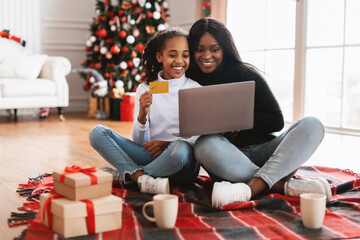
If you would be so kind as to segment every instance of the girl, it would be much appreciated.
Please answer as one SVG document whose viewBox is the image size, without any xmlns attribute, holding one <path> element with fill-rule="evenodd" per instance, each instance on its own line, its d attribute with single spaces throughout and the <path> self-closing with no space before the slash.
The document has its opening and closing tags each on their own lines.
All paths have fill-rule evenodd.
<svg viewBox="0 0 360 240">
<path fill-rule="evenodd" d="M 189 66 L 189 52 L 186 34 L 179 29 L 173 28 L 157 33 L 147 42 L 142 61 L 145 75 L 142 79 L 142 83 L 138 87 L 136 92 L 135 113 L 132 134 L 132 141 L 101 125 L 95 127 L 89 135 L 91 145 L 100 155 L 117 169 L 118 173 L 114 170 L 112 175 L 120 175 L 120 180 L 127 182 L 131 180 L 137 183 L 141 192 L 154 193 L 170 193 L 169 182 L 180 184 L 189 183 L 196 179 L 199 172 L 199 167 L 194 158 L 192 145 L 197 138 L 181 139 L 171 134 L 179 132 L 178 119 L 178 89 L 199 87 L 200 85 L 192 80 L 185 77 L 185 72 Z M 155 81 L 159 82 L 168 81 L 169 87 L 169 93 L 156 94 L 152 95 L 149 91 L 149 83 Z"/>
<path fill-rule="evenodd" d="M 253 129 L 223 135 L 215 134 L 202 136 L 196 141 L 194 149 L 195 157 L 209 174 L 215 182 L 212 194 L 212 205 L 217 208 L 231 203 L 250 200 L 267 190 L 291 196 L 298 196 L 302 193 L 308 192 L 325 194 L 329 202 L 332 196 L 329 184 L 324 178 L 316 178 L 311 180 L 291 178 L 299 167 L 312 155 L 322 141 L 324 134 L 324 127 L 318 119 L 313 117 L 306 117 L 296 122 L 284 133 L 277 137 L 272 133 L 282 130 L 284 123 L 282 112 L 276 99 L 263 77 L 250 65 L 242 62 L 231 35 L 225 25 L 215 19 L 205 18 L 194 23 L 189 32 L 189 46 L 191 57 L 191 65 L 186 75 L 203 85 L 208 85 L 255 80 L 255 96 L 254 125 Z"/>
</svg>

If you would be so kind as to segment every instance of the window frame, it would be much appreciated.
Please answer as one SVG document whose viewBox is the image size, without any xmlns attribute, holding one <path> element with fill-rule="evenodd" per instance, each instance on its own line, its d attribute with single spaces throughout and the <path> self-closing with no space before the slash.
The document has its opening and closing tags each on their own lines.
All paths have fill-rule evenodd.
<svg viewBox="0 0 360 240">
<path fill-rule="evenodd" d="M 327 46 L 307 46 L 307 20 L 308 0 L 296 0 L 295 21 L 295 39 L 294 56 L 295 54 L 294 63 L 293 96 L 293 121 L 304 117 L 305 111 L 305 97 L 306 55 L 308 49 L 331 48 L 333 47 L 342 48 L 343 52 L 342 67 L 341 92 L 341 97 L 340 124 L 339 122 L 340 127 L 334 127 L 326 126 L 326 130 L 329 132 L 360 136 L 360 130 L 356 129 L 343 127 L 343 116 L 345 100 L 344 99 L 344 86 L 345 82 L 344 78 L 345 66 L 345 51 L 346 47 L 360 46 L 360 44 L 345 44 L 346 12 L 346 0 L 345 0 L 344 15 L 344 33 L 343 43 L 339 45 Z"/>
</svg>

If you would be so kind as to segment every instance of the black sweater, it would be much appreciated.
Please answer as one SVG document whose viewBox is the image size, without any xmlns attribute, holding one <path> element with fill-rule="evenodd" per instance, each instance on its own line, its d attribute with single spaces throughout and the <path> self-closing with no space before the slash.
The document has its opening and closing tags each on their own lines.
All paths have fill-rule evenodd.
<svg viewBox="0 0 360 240">
<path fill-rule="evenodd" d="M 238 148 L 240 147 L 263 143 L 268 141 L 274 138 L 273 132 L 280 131 L 284 126 L 284 121 L 281 109 L 277 101 L 265 80 L 253 67 L 242 63 L 234 64 L 227 64 L 221 63 L 214 72 L 208 74 L 204 73 L 197 67 L 192 68 L 187 72 L 187 76 L 202 85 L 210 85 L 228 83 L 248 81 L 252 80 L 255 81 L 255 95 L 254 118 L 254 125 L 252 129 L 240 131 L 232 141 Z"/>
</svg>

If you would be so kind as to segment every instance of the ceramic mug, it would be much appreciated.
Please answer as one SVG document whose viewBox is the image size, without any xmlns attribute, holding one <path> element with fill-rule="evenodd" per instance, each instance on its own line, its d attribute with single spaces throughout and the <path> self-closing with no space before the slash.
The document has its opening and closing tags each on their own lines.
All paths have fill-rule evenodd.
<svg viewBox="0 0 360 240">
<path fill-rule="evenodd" d="M 158 194 L 153 197 L 153 201 L 147 202 L 143 207 L 142 212 L 145 218 L 150 221 L 155 222 L 156 222 L 156 225 L 160 228 L 173 228 L 175 224 L 177 218 L 178 210 L 178 196 L 170 194 Z M 149 206 L 152 206 L 154 210 L 154 217 L 150 217 L 146 212 L 146 208 Z"/>
<path fill-rule="evenodd" d="M 326 209 L 326 197 L 324 194 L 306 193 L 300 195 L 300 206 L 302 221 L 305 227 L 313 229 L 318 229 L 322 227 Z"/>
</svg>

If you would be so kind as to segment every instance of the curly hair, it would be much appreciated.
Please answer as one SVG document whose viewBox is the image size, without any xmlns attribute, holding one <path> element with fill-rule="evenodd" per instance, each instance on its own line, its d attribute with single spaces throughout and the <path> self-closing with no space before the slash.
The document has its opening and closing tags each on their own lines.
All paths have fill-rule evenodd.
<svg viewBox="0 0 360 240">
<path fill-rule="evenodd" d="M 148 83 L 157 80 L 157 75 L 163 68 L 162 63 L 157 62 L 156 54 L 161 52 L 165 47 L 166 41 L 174 37 L 183 37 L 187 40 L 187 35 L 181 28 L 173 27 L 166 30 L 162 30 L 157 32 L 151 36 L 146 45 L 142 59 L 143 73 L 146 73 L 139 81 Z"/>
</svg>

